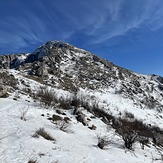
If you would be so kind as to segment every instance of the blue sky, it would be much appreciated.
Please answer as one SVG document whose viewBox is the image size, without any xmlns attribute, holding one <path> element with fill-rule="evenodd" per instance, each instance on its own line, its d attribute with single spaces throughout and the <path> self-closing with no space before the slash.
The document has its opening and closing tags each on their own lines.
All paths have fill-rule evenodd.
<svg viewBox="0 0 163 163">
<path fill-rule="evenodd" d="M 0 0 L 0 54 L 27 52 L 33 52 L 37 47 L 50 40 L 58 40 L 67 42 L 81 48 L 85 49 L 118 65 L 143 74 L 154 74 L 163 75 L 163 4 L 162 0 Z"/>
</svg>

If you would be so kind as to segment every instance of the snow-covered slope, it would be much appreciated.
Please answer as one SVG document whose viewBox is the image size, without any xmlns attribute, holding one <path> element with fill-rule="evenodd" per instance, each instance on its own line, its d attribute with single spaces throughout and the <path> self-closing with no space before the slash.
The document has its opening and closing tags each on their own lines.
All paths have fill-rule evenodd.
<svg viewBox="0 0 163 163">
<path fill-rule="evenodd" d="M 22 163 L 36 160 L 40 163 L 52 163 L 56 162 L 67 163 L 71 162 L 76 163 L 106 163 L 110 162 L 121 163 L 152 163 L 150 162 L 159 163 L 163 162 L 163 78 L 155 75 L 146 75 L 138 74 L 115 65 L 92 54 L 86 51 L 65 43 L 57 41 L 50 41 L 45 44 L 30 54 L 23 54 L 16 56 L 0 57 L 1 62 L 0 81 L 2 86 L 3 94 L 0 99 L 0 142 L 1 146 L 0 151 L 0 162 L 8 163 L 12 162 L 17 163 Z M 131 148 L 127 147 L 124 140 L 128 135 L 134 139 Z M 44 131 L 52 136 L 53 140 L 48 140 L 44 137 L 37 134 Z M 102 150 L 98 144 L 104 140 L 105 144 Z"/>
</svg>

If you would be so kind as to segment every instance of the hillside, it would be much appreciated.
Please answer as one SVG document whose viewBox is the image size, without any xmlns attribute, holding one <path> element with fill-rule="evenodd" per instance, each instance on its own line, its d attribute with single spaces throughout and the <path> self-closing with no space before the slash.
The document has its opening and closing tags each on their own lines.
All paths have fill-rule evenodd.
<svg viewBox="0 0 163 163">
<path fill-rule="evenodd" d="M 110 162 L 121 163 L 134 163 L 139 162 L 152 163 L 161 163 L 163 159 L 163 77 L 155 75 L 147 75 L 139 74 L 118 66 L 91 53 L 73 46 L 67 43 L 56 41 L 49 41 L 37 49 L 33 53 L 23 54 L 13 54 L 0 56 L 0 105 L 0 116 L 1 121 L 0 130 L 1 131 L 0 138 L 1 147 L 0 152 L 0 162 L 11 163 L 9 162 L 22 163 L 36 160 L 40 163 L 53 163 L 51 162 L 66 163 L 72 162 L 77 163 L 106 163 Z"/>
</svg>

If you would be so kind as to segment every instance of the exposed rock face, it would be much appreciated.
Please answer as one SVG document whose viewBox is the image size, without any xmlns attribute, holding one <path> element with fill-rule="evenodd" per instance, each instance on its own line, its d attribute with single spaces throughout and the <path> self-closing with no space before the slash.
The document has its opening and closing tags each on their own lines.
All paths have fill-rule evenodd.
<svg viewBox="0 0 163 163">
<path fill-rule="evenodd" d="M 0 75 L 0 97 L 5 96 L 7 94 L 8 88 L 13 87 L 11 88 L 16 88 L 16 87 L 18 83 L 14 76 L 10 74 L 6 71 L 2 70 L 4 71 L 1 70 Z"/>
<path fill-rule="evenodd" d="M 33 64 L 32 65 L 32 66 L 30 74 L 40 77 L 43 79 L 48 79 L 48 72 L 46 67 L 44 63 L 36 62 Z"/>
<path fill-rule="evenodd" d="M 26 54 L 24 53 L 20 54 L 14 54 L 4 55 L 0 55 L 0 68 L 5 68 L 3 69 L 11 68 L 15 68 L 20 65 L 21 61 L 19 58 L 20 57 Z"/>
<path fill-rule="evenodd" d="M 0 83 L 0 97 L 2 97 L 6 95 L 7 93 L 7 87 Z"/>
<path fill-rule="evenodd" d="M 101 91 L 106 90 L 112 93 L 119 94 L 124 97 L 132 99 L 135 104 L 143 108 L 144 107 L 156 108 L 162 111 L 163 107 L 160 103 L 160 100 L 162 100 L 163 94 L 163 78 L 155 75 L 144 75 L 138 74 L 118 66 L 117 66 L 110 62 L 100 58 L 84 50 L 75 47 L 69 44 L 57 41 L 50 41 L 45 44 L 34 51 L 33 53 L 26 55 L 21 54 L 17 55 L 0 56 L 0 64 L 1 68 L 17 68 L 19 71 L 27 73 L 41 79 L 45 83 L 54 87 L 58 87 L 67 90 L 73 91 L 79 88 L 84 88 L 100 90 Z"/>
<path fill-rule="evenodd" d="M 4 84 L 2 85 L 7 86 L 16 87 L 16 86 L 18 83 L 14 76 L 11 74 L 10 74 L 6 71 L 0 71 L 0 76 L 1 84 Z"/>
<path fill-rule="evenodd" d="M 4 69 L 9 68 L 10 68 L 10 64 L 16 57 L 16 55 L 4 55 L 0 56 L 0 68 L 6 68 Z"/>
</svg>

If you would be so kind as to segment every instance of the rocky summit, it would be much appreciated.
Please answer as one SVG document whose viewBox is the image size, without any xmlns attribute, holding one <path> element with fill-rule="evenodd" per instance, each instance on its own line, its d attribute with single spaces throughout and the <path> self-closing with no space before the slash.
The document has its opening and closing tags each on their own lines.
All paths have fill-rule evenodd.
<svg viewBox="0 0 163 163">
<path fill-rule="evenodd" d="M 163 108 L 162 104 L 161 104 L 163 96 L 163 77 L 155 75 L 142 75 L 118 66 L 91 53 L 81 49 L 75 47 L 67 43 L 56 41 L 49 41 L 40 47 L 30 54 L 18 54 L 6 55 L 0 56 L 0 65 L 1 69 L 15 69 L 25 74 L 29 77 L 39 81 L 45 84 L 51 85 L 53 87 L 60 88 L 66 90 L 72 91 L 79 88 L 104 91 L 103 90 L 113 93 L 118 94 L 128 98 L 132 99 L 135 104 L 143 108 L 144 107 L 156 108 L 161 111 Z"/>
</svg>

